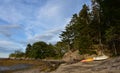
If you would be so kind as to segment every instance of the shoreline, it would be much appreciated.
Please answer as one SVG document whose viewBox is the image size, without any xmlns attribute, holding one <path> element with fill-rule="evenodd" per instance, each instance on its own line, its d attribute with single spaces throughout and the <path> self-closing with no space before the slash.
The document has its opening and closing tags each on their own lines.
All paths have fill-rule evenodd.
<svg viewBox="0 0 120 73">
<path fill-rule="evenodd" d="M 118 57 L 110 58 L 105 60 L 97 61 L 85 62 L 83 63 L 79 61 L 80 62 L 72 63 L 60 63 L 56 64 L 56 66 L 51 62 L 42 62 L 42 64 L 35 66 L 37 67 L 32 67 L 28 69 L 17 70 L 10 73 L 120 73 L 120 56 Z M 34 64 L 36 62 L 35 60 Z M 39 62 L 41 61 L 36 61 Z M 7 73 L 9 73 L 8 71 Z"/>
<path fill-rule="evenodd" d="M 116 58 L 111 58 L 104 60 L 98 61 L 84 62 L 86 63 L 79 62 L 71 64 L 65 63 L 60 65 L 56 70 L 49 72 L 50 71 L 46 72 L 40 72 L 39 69 L 41 68 L 27 70 L 15 72 L 16 73 L 120 73 L 120 57 L 114 57 Z"/>
<path fill-rule="evenodd" d="M 59 67 L 60 64 L 64 62 L 63 61 L 57 60 L 42 60 L 44 61 L 40 60 L 19 60 L 13 59 L 15 60 L 11 59 L 7 59 L 9 58 L 5 59 L 0 59 L 0 72 L 5 73 L 13 73 L 19 71 L 29 71 L 30 70 L 37 71 L 35 70 L 40 71 L 52 71 Z"/>
</svg>

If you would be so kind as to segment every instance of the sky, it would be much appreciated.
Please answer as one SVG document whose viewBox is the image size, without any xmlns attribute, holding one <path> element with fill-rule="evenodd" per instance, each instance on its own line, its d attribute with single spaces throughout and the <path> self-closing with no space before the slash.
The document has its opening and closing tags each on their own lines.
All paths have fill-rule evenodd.
<svg viewBox="0 0 120 73">
<path fill-rule="evenodd" d="M 26 51 L 25 50 L 26 46 L 29 42 L 31 44 L 38 41 L 44 41 L 47 43 L 53 43 L 53 44 L 60 40 L 59 35 L 65 28 L 65 27 L 69 22 L 73 14 L 78 13 L 81 9 L 83 4 L 91 5 L 90 4 L 90 0 L 0 0 L 0 57 L 8 57 L 10 53 L 12 53 L 16 50 Z"/>
</svg>

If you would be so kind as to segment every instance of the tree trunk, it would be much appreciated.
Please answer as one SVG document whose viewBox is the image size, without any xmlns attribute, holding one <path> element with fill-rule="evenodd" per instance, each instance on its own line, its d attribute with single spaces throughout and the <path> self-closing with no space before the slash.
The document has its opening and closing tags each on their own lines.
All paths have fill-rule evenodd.
<svg viewBox="0 0 120 73">
<path fill-rule="evenodd" d="M 113 47 L 115 55 L 117 55 L 117 50 L 115 44 L 115 42 L 113 42 Z"/>
</svg>

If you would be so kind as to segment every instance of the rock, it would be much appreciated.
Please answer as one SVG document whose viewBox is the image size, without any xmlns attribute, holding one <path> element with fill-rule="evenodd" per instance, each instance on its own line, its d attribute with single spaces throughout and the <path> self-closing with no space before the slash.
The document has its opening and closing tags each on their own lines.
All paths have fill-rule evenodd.
<svg viewBox="0 0 120 73">
<path fill-rule="evenodd" d="M 68 52 L 64 54 L 66 55 L 64 55 L 62 60 L 66 62 L 70 62 L 76 60 L 80 60 L 80 55 L 78 50 L 77 50 L 73 52 L 72 51 L 68 51 Z"/>
<path fill-rule="evenodd" d="M 68 64 L 60 65 L 58 69 L 52 72 L 49 73 L 120 73 L 120 57 L 115 57 L 117 58 L 110 58 L 105 60 L 99 61 L 95 61 L 83 63 L 80 62 L 72 64 Z"/>
<path fill-rule="evenodd" d="M 9 59 L 16 59 L 16 57 L 9 57 Z"/>
<path fill-rule="evenodd" d="M 68 51 L 68 52 L 64 54 L 66 55 L 64 55 L 62 60 L 66 62 L 70 62 L 84 60 L 82 59 L 92 58 L 96 56 L 95 54 L 91 55 L 87 54 L 81 55 L 79 54 L 79 50 L 74 51 L 72 52 L 73 51 Z"/>
</svg>

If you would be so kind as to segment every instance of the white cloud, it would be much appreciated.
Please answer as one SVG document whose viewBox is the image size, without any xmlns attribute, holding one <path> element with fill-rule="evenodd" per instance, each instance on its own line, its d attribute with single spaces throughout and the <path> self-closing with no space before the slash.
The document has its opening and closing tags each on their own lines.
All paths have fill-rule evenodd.
<svg viewBox="0 0 120 73">
<path fill-rule="evenodd" d="M 5 36 L 9 37 L 15 32 L 11 30 L 18 30 L 23 28 L 19 25 L 17 24 L 11 24 L 9 25 L 0 25 L 0 34 L 4 35 Z"/>
<path fill-rule="evenodd" d="M 44 23 L 48 22 L 50 23 L 46 25 L 52 25 L 52 26 L 56 24 L 57 25 L 59 24 L 57 23 L 63 20 L 63 13 L 62 8 L 65 6 L 60 2 L 62 1 L 54 0 L 49 0 L 46 4 L 39 8 L 37 12 L 36 11 L 36 15 L 37 19 L 41 20 L 43 24 Z"/>
<path fill-rule="evenodd" d="M 43 18 L 41 17 L 48 18 L 52 18 L 59 15 L 60 10 L 60 6 L 56 5 L 56 6 L 52 4 L 47 4 L 49 5 L 46 5 L 39 10 L 38 14 L 38 18 Z"/>
<path fill-rule="evenodd" d="M 43 41 L 48 42 L 53 41 L 53 39 L 57 36 L 58 36 L 62 29 L 63 28 L 56 28 L 54 29 L 48 30 L 46 31 L 42 34 L 36 34 L 32 37 L 28 39 L 29 44 L 30 43 L 33 43 L 37 41 Z M 55 41 L 56 41 L 56 40 L 55 39 Z"/>
<path fill-rule="evenodd" d="M 56 35 L 51 32 L 55 32 L 53 30 L 57 31 L 56 28 L 60 29 L 59 28 L 59 26 L 61 31 L 62 29 L 60 28 L 63 28 L 62 21 L 63 19 L 62 18 L 63 16 L 61 10 L 62 12 L 61 8 L 62 10 L 62 5 L 60 4 L 55 4 L 56 0 L 54 3 L 54 0 L 50 0 L 52 1 L 49 1 L 44 5 L 41 7 L 37 9 L 35 14 L 36 20 L 33 20 L 29 22 L 31 23 L 27 25 L 25 29 L 26 30 L 26 34 L 28 38 L 29 43 L 30 42 L 33 42 L 42 40 L 45 41 L 51 40 L 51 39 Z M 58 32 L 57 34 L 59 34 Z"/>
<path fill-rule="evenodd" d="M 0 29 L 16 29 L 21 28 L 21 26 L 17 24 L 11 24 L 9 25 L 0 25 Z"/>
<path fill-rule="evenodd" d="M 10 53 L 6 53 L 0 52 L 0 58 L 8 58 L 9 54 Z"/>
<path fill-rule="evenodd" d="M 57 23 L 59 24 L 54 24 L 54 20 L 51 21 L 51 23 L 42 23 L 39 21 L 29 21 L 31 22 L 28 26 L 27 24 L 26 31 L 26 32 L 28 43 L 33 43 L 37 41 L 43 41 L 51 43 L 56 43 L 54 42 L 60 41 L 59 35 L 61 32 L 62 31 L 63 31 L 66 25 L 67 24 L 68 24 L 71 19 L 72 18 L 65 18 L 62 23 L 61 20 L 58 22 Z M 62 14 L 59 14 L 55 16 L 61 15 L 62 17 Z M 60 19 L 55 18 L 58 20 Z M 38 20 L 40 20 L 39 18 Z"/>
<path fill-rule="evenodd" d="M 0 48 L 2 49 L 3 47 L 3 50 L 10 50 L 8 51 L 12 50 L 21 49 L 21 48 L 20 44 L 10 41 L 4 40 L 0 40 Z"/>
<path fill-rule="evenodd" d="M 0 5 L 0 16 L 2 19 L 11 23 L 17 23 L 25 17 L 17 11 L 14 7 L 15 6 L 12 6 L 8 4 L 9 5 L 6 5 L 2 7 Z M 9 15 L 8 13 L 9 10 Z"/>
</svg>

